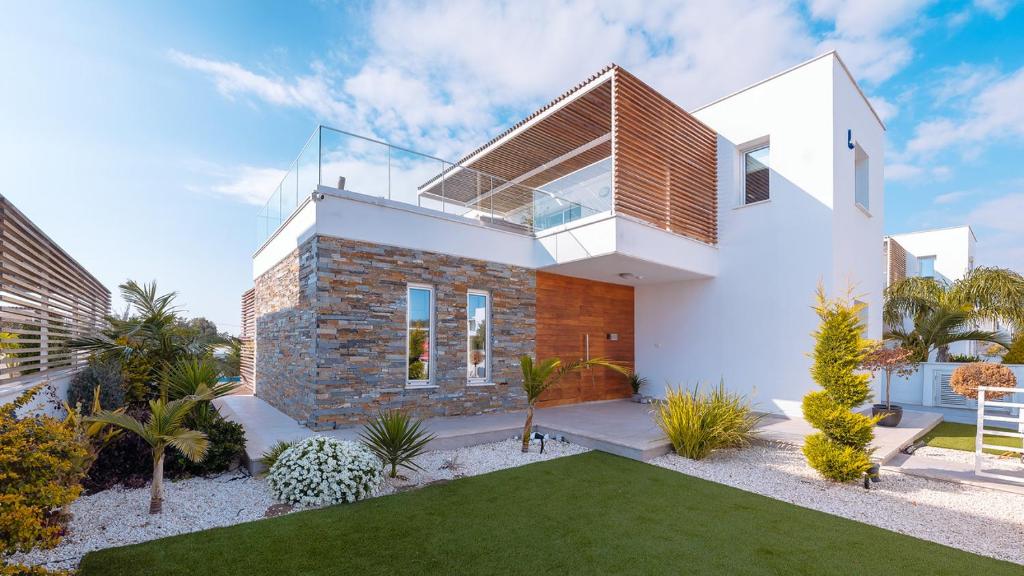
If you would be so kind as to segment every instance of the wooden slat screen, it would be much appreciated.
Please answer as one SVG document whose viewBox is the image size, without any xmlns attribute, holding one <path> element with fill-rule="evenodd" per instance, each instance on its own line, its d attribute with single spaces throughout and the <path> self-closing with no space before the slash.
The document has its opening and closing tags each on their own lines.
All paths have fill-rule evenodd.
<svg viewBox="0 0 1024 576">
<path fill-rule="evenodd" d="M 104 317 L 110 309 L 110 292 L 101 283 L 54 242 L 4 197 L 0 194 L 0 389 L 11 389 L 54 378 L 80 368 L 86 360 L 86 353 L 69 349 L 69 339 L 95 332 L 104 325 Z"/>
<path fill-rule="evenodd" d="M 626 71 L 616 67 L 613 79 L 613 111 L 614 125 L 613 142 L 615 201 L 616 212 L 641 219 L 658 227 L 710 244 L 717 244 L 717 138 L 716 133 L 675 104 Z"/>
<path fill-rule="evenodd" d="M 256 321 L 255 308 L 255 289 L 250 289 L 241 296 L 241 331 L 240 335 L 241 345 L 241 359 L 240 374 L 243 384 L 253 388 L 255 380 L 254 366 L 256 337 L 255 328 Z"/>
<path fill-rule="evenodd" d="M 886 271 L 886 287 L 907 277 L 906 265 L 907 253 L 904 247 L 891 238 L 887 238 L 883 245 L 885 259 L 887 268 Z"/>
</svg>

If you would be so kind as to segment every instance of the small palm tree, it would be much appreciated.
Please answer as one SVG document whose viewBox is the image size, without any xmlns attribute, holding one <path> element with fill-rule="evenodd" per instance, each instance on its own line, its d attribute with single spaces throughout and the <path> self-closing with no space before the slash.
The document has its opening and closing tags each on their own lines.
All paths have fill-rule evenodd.
<svg viewBox="0 0 1024 576">
<path fill-rule="evenodd" d="M 916 348 L 919 353 L 919 360 L 926 361 L 929 352 L 936 349 L 939 362 L 948 359 L 948 345 L 960 341 L 981 341 L 1005 344 L 1000 334 L 976 329 L 979 321 L 998 320 L 1024 327 L 1024 277 L 1011 270 L 992 267 L 980 267 L 972 270 L 961 279 L 951 283 L 927 277 L 910 277 L 896 282 L 886 289 L 883 315 L 888 334 L 902 346 Z M 905 330 L 903 324 L 905 318 L 913 321 L 913 329 Z"/>
<path fill-rule="evenodd" d="M 220 372 L 214 363 L 209 358 L 183 358 L 171 365 L 165 370 L 164 381 L 167 396 L 171 399 L 180 399 L 188 397 L 205 398 L 210 399 L 197 401 L 194 410 L 193 424 L 200 429 L 205 429 L 213 420 L 216 414 L 210 400 L 230 394 L 240 385 L 234 382 L 219 382 Z"/>
<path fill-rule="evenodd" d="M 153 474 L 151 492 L 150 515 L 162 512 L 163 493 L 163 472 L 165 451 L 168 446 L 172 447 L 194 462 L 199 462 L 204 458 L 208 447 L 208 439 L 204 433 L 184 428 L 183 421 L 192 411 L 197 401 L 210 399 L 192 396 L 168 402 L 164 398 L 149 401 L 150 413 L 149 418 L 143 423 L 125 413 L 109 411 L 102 411 L 86 421 L 105 423 L 124 429 L 137 435 L 151 446 L 153 462 Z"/>
<path fill-rule="evenodd" d="M 531 356 L 523 355 L 520 359 L 523 381 L 522 387 L 526 394 L 528 403 L 526 420 L 524 426 L 522 438 L 522 452 L 526 453 L 529 449 L 529 444 L 536 402 L 543 393 L 567 374 L 592 367 L 606 367 L 626 376 L 630 375 L 630 370 L 625 366 L 603 358 L 596 358 L 588 360 L 581 360 L 565 363 L 559 358 L 550 358 L 536 364 Z"/>
</svg>

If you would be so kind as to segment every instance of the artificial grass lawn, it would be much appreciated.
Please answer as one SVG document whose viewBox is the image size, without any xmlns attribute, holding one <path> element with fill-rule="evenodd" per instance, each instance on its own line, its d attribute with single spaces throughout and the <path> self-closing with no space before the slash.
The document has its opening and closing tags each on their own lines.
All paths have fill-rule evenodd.
<svg viewBox="0 0 1024 576">
<path fill-rule="evenodd" d="M 975 451 L 976 425 L 951 422 L 942 422 L 922 438 L 928 446 L 973 452 Z M 1021 447 L 1021 439 L 999 436 L 985 436 L 984 443 L 1001 446 Z M 986 449 L 986 453 L 1000 453 L 997 451 Z"/>
<path fill-rule="evenodd" d="M 604 453 L 591 452 L 360 502 L 91 553 L 82 562 L 80 576 L 159 576 L 392 574 L 731 574 L 843 575 L 860 574 L 951 574 L 1021 575 L 1022 567 L 979 556 Z"/>
</svg>

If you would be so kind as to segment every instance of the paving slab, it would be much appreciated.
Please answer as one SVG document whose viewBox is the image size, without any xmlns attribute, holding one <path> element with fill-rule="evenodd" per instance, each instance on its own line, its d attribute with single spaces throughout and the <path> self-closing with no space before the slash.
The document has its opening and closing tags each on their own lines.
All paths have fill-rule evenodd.
<svg viewBox="0 0 1024 576">
<path fill-rule="evenodd" d="M 991 467 L 983 467 L 982 471 L 987 471 L 1014 476 L 1019 476 L 1019 482 L 994 478 L 988 478 L 976 476 L 974 466 L 968 463 L 916 455 L 899 454 L 883 467 L 883 471 L 892 471 L 936 480 L 940 480 L 1020 494 L 1024 494 L 1024 466 L 1018 471 L 1013 471 Z"/>
</svg>

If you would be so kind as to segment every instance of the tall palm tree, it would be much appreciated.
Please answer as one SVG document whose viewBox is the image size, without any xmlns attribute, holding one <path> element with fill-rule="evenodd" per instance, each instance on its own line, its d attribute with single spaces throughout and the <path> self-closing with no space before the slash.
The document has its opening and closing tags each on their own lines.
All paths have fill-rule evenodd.
<svg viewBox="0 0 1024 576">
<path fill-rule="evenodd" d="M 558 358 L 552 358 L 536 363 L 529 355 L 523 355 L 520 359 L 523 380 L 522 387 L 526 394 L 528 403 L 526 420 L 524 426 L 522 438 L 522 453 L 528 452 L 536 402 L 543 393 L 569 373 L 598 366 L 609 368 L 621 374 L 628 376 L 630 372 L 629 368 L 617 363 L 601 358 L 596 358 L 588 360 L 578 360 L 566 363 Z"/>
<path fill-rule="evenodd" d="M 978 267 L 960 279 L 951 283 L 927 277 L 911 277 L 898 281 L 886 289 L 883 317 L 887 329 L 886 337 L 899 341 L 902 346 L 918 349 L 920 360 L 924 361 L 932 350 L 936 350 L 938 361 L 947 361 L 949 344 L 961 341 L 983 341 L 1006 345 L 1006 338 L 998 332 L 978 329 L 978 322 L 996 320 L 1024 327 L 1024 277 L 1012 270 L 990 267 Z M 904 326 L 905 318 L 913 322 L 913 328 L 908 330 Z"/>
<path fill-rule="evenodd" d="M 168 366 L 183 356 L 208 355 L 209 345 L 200 341 L 196 333 L 181 322 L 174 301 L 177 294 L 173 292 L 160 295 L 155 282 L 141 284 L 130 280 L 120 286 L 121 296 L 129 306 L 121 316 L 110 315 L 106 317 L 107 326 L 95 334 L 72 340 L 70 346 L 108 356 L 116 356 L 125 361 L 141 359 L 147 367 L 148 386 L 158 382 L 162 373 Z"/>
<path fill-rule="evenodd" d="M 193 409 L 197 401 L 210 399 L 193 396 L 184 398 L 168 402 L 163 398 L 149 401 L 150 413 L 146 422 L 142 422 L 123 412 L 109 411 L 102 411 L 87 419 L 87 421 L 103 423 L 124 429 L 137 435 L 151 447 L 153 463 L 153 473 L 151 491 L 150 514 L 161 513 L 164 494 L 163 485 L 163 471 L 165 454 L 167 447 L 172 447 L 194 462 L 199 462 L 205 457 L 209 442 L 204 433 L 185 428 L 182 423 Z"/>
</svg>

